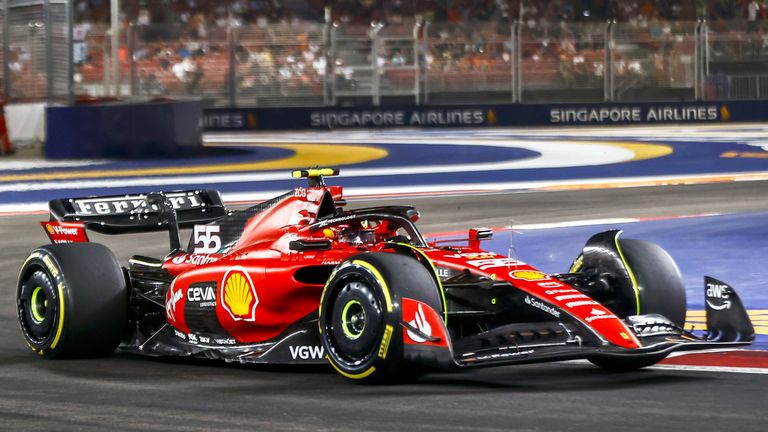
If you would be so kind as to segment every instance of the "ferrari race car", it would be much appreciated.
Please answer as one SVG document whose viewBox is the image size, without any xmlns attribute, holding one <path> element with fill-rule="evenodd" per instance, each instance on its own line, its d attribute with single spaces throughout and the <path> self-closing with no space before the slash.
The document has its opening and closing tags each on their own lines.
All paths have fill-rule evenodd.
<svg viewBox="0 0 768 432">
<path fill-rule="evenodd" d="M 656 244 L 620 237 L 620 231 L 606 231 L 591 237 L 566 274 L 546 274 L 517 259 L 481 249 L 481 242 L 492 237 L 491 229 L 470 229 L 460 245 L 426 241 L 415 226 L 420 214 L 410 206 L 388 206 L 346 210 L 341 186 L 327 186 L 323 177 L 339 174 L 337 169 L 320 168 L 295 171 L 292 177 L 308 179 L 308 185 L 241 211 L 226 210 L 217 191 L 203 190 L 52 200 L 49 221 L 40 222 L 53 243 L 35 249 L 21 267 L 17 288 L 18 317 L 25 340 L 35 353 L 44 358 L 90 357 L 107 355 L 117 349 L 152 356 L 187 356 L 247 363 L 330 363 L 341 375 L 358 382 L 393 382 L 415 377 L 421 372 L 584 358 L 605 369 L 632 370 L 655 364 L 674 351 L 748 345 L 754 340 L 754 329 L 736 292 L 727 283 L 705 277 L 706 330 L 684 329 L 686 295 L 679 270 L 670 256 Z M 108 248 L 88 241 L 87 230 L 110 234 L 167 230 L 171 251 L 162 259 L 134 255 L 124 269 Z M 191 239 L 183 247 L 179 228 L 191 228 Z"/>
</svg>

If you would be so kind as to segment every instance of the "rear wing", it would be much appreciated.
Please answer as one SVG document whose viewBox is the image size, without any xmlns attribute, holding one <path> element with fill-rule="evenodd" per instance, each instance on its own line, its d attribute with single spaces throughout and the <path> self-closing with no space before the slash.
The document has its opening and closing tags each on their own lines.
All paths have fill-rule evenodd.
<svg viewBox="0 0 768 432">
<path fill-rule="evenodd" d="M 51 221 L 82 223 L 86 229 L 105 234 L 116 234 L 161 231 L 168 230 L 164 206 L 161 202 L 169 203 L 175 213 L 179 228 L 190 227 L 196 224 L 207 224 L 227 214 L 219 192 L 215 190 L 189 190 L 143 194 L 57 199 L 49 202 Z"/>
</svg>

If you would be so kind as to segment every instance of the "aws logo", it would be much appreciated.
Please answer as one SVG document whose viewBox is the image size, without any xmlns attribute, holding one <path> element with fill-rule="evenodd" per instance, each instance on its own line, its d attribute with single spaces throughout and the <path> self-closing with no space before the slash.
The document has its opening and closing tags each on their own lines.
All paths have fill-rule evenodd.
<svg viewBox="0 0 768 432">
<path fill-rule="evenodd" d="M 250 277 L 243 267 L 237 266 L 232 268 L 225 273 L 221 287 L 220 297 L 224 308 L 235 321 L 255 321 L 255 313 L 258 302 L 258 298 L 255 287 Z"/>
</svg>

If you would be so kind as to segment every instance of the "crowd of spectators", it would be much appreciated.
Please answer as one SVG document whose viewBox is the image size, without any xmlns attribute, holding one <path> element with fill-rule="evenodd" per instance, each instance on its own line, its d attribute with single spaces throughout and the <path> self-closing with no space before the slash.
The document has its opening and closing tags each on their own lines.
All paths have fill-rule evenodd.
<svg viewBox="0 0 768 432">
<path fill-rule="evenodd" d="M 427 29 L 428 49 L 423 58 L 428 75 L 439 78 L 454 75 L 456 81 L 475 76 L 508 85 L 513 59 L 510 23 L 516 20 L 523 29 L 520 43 L 523 78 L 532 85 L 556 82 L 565 87 L 600 87 L 605 73 L 603 31 L 607 20 L 614 19 L 633 43 L 612 59 L 617 76 L 668 82 L 680 79 L 680 60 L 673 58 L 673 50 L 687 56 L 692 48 L 690 23 L 701 17 L 717 22 L 747 22 L 736 29 L 757 53 L 768 41 L 762 39 L 762 21 L 768 19 L 768 0 L 349 0 L 319 0 L 291 1 L 289 10 L 281 0 L 227 0 L 216 2 L 201 0 L 122 0 L 121 22 L 132 30 L 133 45 L 124 34 L 120 53 L 123 64 L 133 64 L 140 91 L 147 94 L 180 93 L 198 94 L 204 88 L 218 93 L 233 85 L 244 94 L 289 94 L 297 90 L 319 95 L 328 67 L 320 42 L 322 22 L 328 16 L 341 27 L 370 27 L 373 22 L 391 28 L 401 25 L 408 31 L 419 18 L 432 23 Z M 109 19 L 109 0 L 75 0 L 76 26 L 84 36 L 75 38 L 76 61 L 80 66 L 80 81 L 85 82 L 102 80 L 107 44 L 105 33 Z M 384 48 L 375 62 L 390 69 L 393 84 L 412 82 L 413 75 L 396 71 L 413 65 L 414 50 L 403 44 Z M 355 85 L 355 69 L 344 57 L 334 59 L 334 70 L 340 82 Z M 236 29 L 235 59 L 230 63 L 231 30 Z M 234 64 L 238 81 L 230 84 L 227 73 Z M 446 87 L 455 86 L 456 82 L 447 82 Z"/>
</svg>

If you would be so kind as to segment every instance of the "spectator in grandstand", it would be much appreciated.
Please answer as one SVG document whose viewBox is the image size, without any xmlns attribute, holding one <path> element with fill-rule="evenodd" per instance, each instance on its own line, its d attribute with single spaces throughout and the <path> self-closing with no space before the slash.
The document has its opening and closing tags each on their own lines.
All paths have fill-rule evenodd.
<svg viewBox="0 0 768 432">
<path fill-rule="evenodd" d="M 757 31 L 758 28 L 757 23 L 758 13 L 760 9 L 760 4 L 755 0 L 753 0 L 748 3 L 747 8 L 747 31 L 750 33 Z"/>
<path fill-rule="evenodd" d="M 146 70 L 142 69 L 139 76 L 139 90 L 140 94 L 144 95 L 148 95 L 155 96 L 164 94 L 166 91 L 165 86 L 160 82 L 155 74 Z"/>
<path fill-rule="evenodd" d="M 760 8 L 760 4 L 755 0 L 751 0 L 747 6 L 747 23 L 748 43 L 752 55 L 759 56 L 762 48 L 762 35 L 758 33 L 760 29 L 758 20 Z"/>
<path fill-rule="evenodd" d="M 203 71 L 198 66 L 194 56 L 189 56 L 185 58 L 180 57 L 178 62 L 173 65 L 172 70 L 177 79 L 184 85 L 188 94 L 194 94 L 197 90 L 201 80 L 203 77 Z"/>
</svg>

